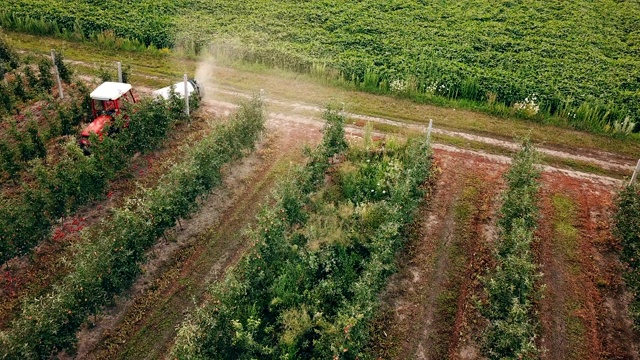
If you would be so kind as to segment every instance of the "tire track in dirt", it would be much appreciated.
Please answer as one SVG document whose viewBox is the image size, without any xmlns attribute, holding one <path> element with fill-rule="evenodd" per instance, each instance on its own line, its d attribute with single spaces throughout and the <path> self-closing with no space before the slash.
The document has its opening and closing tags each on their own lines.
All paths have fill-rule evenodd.
<svg viewBox="0 0 640 360">
<path fill-rule="evenodd" d="M 613 192 L 616 188 L 555 173 L 544 173 L 542 178 L 541 199 L 541 219 L 534 249 L 542 266 L 543 276 L 541 283 L 545 286 L 539 308 L 542 328 L 539 344 L 543 351 L 541 359 L 638 359 L 638 334 L 634 334 L 627 313 L 628 301 L 620 275 L 622 269 L 615 250 L 616 245 L 609 228 Z"/>
<path fill-rule="evenodd" d="M 440 359 L 450 354 L 455 358 L 467 358 L 478 353 L 478 347 L 471 330 L 478 325 L 471 296 L 482 291 L 476 274 L 487 266 L 489 253 L 486 244 L 494 234 L 492 201 L 497 193 L 502 174 L 508 166 L 484 158 L 462 153 L 437 150 L 434 155 L 441 170 L 436 182 L 434 191 L 421 217 L 419 235 L 408 244 L 407 249 L 398 257 L 403 261 L 397 274 L 393 275 L 382 297 L 381 314 L 376 324 L 374 337 L 379 343 L 373 345 L 373 351 L 379 358 L 408 359 Z M 470 183 L 474 183 L 479 194 L 464 201 L 472 200 L 470 218 L 460 222 L 456 220 L 460 199 L 465 197 Z"/>
</svg>

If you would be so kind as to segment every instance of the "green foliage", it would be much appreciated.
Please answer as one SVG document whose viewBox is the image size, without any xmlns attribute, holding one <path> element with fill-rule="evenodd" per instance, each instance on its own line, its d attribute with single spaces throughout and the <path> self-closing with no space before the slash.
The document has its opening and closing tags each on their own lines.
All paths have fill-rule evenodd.
<svg viewBox="0 0 640 360">
<path fill-rule="evenodd" d="M 481 308 L 481 312 L 489 321 L 489 325 L 484 335 L 484 354 L 491 359 L 509 359 L 536 358 L 538 351 L 535 342 L 538 326 L 533 307 L 533 301 L 536 294 L 535 288 L 536 282 L 539 277 L 538 269 L 530 250 L 534 237 L 538 215 L 537 200 L 539 170 L 535 164 L 537 157 L 534 147 L 529 141 L 525 139 L 521 151 L 514 156 L 511 169 L 505 176 L 508 187 L 503 196 L 502 215 L 498 222 L 500 234 L 496 247 L 497 266 L 483 281 L 488 300 Z"/>
<path fill-rule="evenodd" d="M 0 24 L 8 29 L 37 34 L 48 34 L 74 40 L 92 39 L 105 47 L 160 52 L 156 49 L 172 47 L 197 55 L 214 43 L 217 55 L 312 74 L 346 83 L 368 91 L 394 94 L 425 102 L 451 106 L 451 99 L 500 116 L 514 116 L 544 120 L 556 115 L 555 123 L 591 131 L 612 132 L 627 116 L 638 132 L 640 60 L 637 20 L 640 16 L 640 4 L 635 1 L 576 1 L 553 4 L 540 0 L 525 3 L 495 2 L 485 0 L 420 2 L 407 0 L 388 1 L 366 0 L 355 3 L 330 1 L 255 1 L 250 4 L 227 0 L 211 3 L 199 0 L 173 1 L 143 0 L 124 4 L 118 1 L 86 2 L 23 0 L 7 0 L 4 10 L 0 12 Z"/>
<path fill-rule="evenodd" d="M 6 71 L 10 70 L 15 69 L 19 66 L 19 58 L 17 54 L 14 49 L 10 47 L 5 38 L 3 34 L 0 31 L 0 72 L 2 75 Z"/>
<path fill-rule="evenodd" d="M 7 141 L 0 140 L 0 170 L 6 174 L 7 174 L 8 178 L 14 181 L 17 179 L 21 167 L 18 163 L 17 158 L 17 153 L 14 147 L 10 145 Z"/>
<path fill-rule="evenodd" d="M 64 62 L 64 57 L 62 53 L 60 52 L 54 51 L 55 66 L 57 67 L 58 71 L 59 74 L 62 81 L 68 84 L 70 84 L 72 80 L 72 71 L 69 67 L 68 68 Z"/>
<path fill-rule="evenodd" d="M 626 266 L 625 278 L 628 289 L 633 295 L 633 300 L 630 305 L 630 312 L 633 319 L 635 328 L 640 329 L 640 187 L 636 184 L 631 184 L 622 189 L 618 195 L 616 201 L 616 209 L 613 219 L 613 232 L 621 244 L 620 258 Z"/>
<path fill-rule="evenodd" d="M 224 281 L 211 290 L 211 300 L 191 316 L 180 329 L 172 357 L 186 359 L 358 359 L 369 339 L 368 324 L 377 306 L 377 294 L 394 268 L 395 253 L 404 243 L 407 226 L 424 195 L 421 186 L 430 172 L 431 159 L 428 145 L 424 139 L 412 139 L 408 143 L 383 150 L 345 149 L 342 126 L 344 119 L 338 112 L 328 111 L 324 116 L 328 120 L 322 144 L 308 154 L 308 163 L 293 172 L 274 194 L 275 202 L 262 210 L 258 218 L 258 224 L 252 232 L 253 249 Z M 371 171 L 360 172 L 362 166 L 372 166 L 380 171 L 373 176 L 384 180 L 389 191 L 359 201 L 343 191 L 345 175 L 327 183 L 323 180 L 327 174 L 354 173 L 350 181 L 367 188 Z M 344 152 L 344 162 L 331 167 L 329 161 L 337 151 Z"/>
<path fill-rule="evenodd" d="M 14 79 L 13 82 L 13 92 L 15 97 L 20 101 L 26 101 L 28 98 L 27 93 L 24 86 L 23 78 L 20 74 L 16 74 Z"/>
<path fill-rule="evenodd" d="M 221 182 L 221 166 L 241 157 L 246 149 L 252 148 L 264 127 L 264 110 L 261 102 L 255 100 L 243 106 L 231 121 L 214 129 L 209 135 L 189 149 L 184 161 L 176 164 L 161 178 L 157 187 L 153 189 L 143 189 L 97 226 L 83 233 L 84 240 L 71 264 L 72 271 L 48 293 L 26 300 L 22 307 L 22 314 L 10 324 L 10 328 L 0 333 L 0 356 L 7 359 L 46 358 L 63 349 L 71 349 L 76 341 L 76 332 L 87 316 L 110 302 L 113 296 L 129 287 L 141 270 L 140 266 L 144 259 L 144 252 L 165 230 L 174 225 L 177 219 L 186 216 L 198 206 L 198 199 Z M 78 148 L 76 155 L 83 158 Z M 102 144 L 109 142 L 107 138 Z"/>
<path fill-rule="evenodd" d="M 344 124 L 345 120 L 338 110 L 329 108 L 324 114 L 323 117 L 326 121 L 327 125 L 324 130 L 325 134 L 323 137 L 323 143 L 322 145 L 327 155 L 338 154 L 347 149 L 347 144 L 344 135 Z"/>
<path fill-rule="evenodd" d="M 106 68 L 101 65 L 98 71 L 98 76 L 102 82 L 107 82 L 112 81 L 114 80 L 114 76 L 109 68 Z"/>
<path fill-rule="evenodd" d="M 27 131 L 29 135 L 29 139 L 32 145 L 34 157 L 40 158 L 42 159 L 46 158 L 46 148 L 41 136 L 38 132 L 37 125 L 34 123 L 32 123 L 28 126 Z"/>
<path fill-rule="evenodd" d="M 51 71 L 52 65 L 50 59 L 41 59 L 38 63 L 38 67 L 40 75 L 39 78 L 39 86 L 41 91 L 48 93 L 54 85 L 52 76 Z"/>
<path fill-rule="evenodd" d="M 3 111 L 8 113 L 9 112 L 14 108 L 14 100 L 10 94 L 11 94 L 11 92 L 8 87 L 3 81 L 0 81 L 0 112 Z"/>
<path fill-rule="evenodd" d="M 131 72 L 131 66 L 128 64 L 122 67 L 122 82 L 124 83 L 128 83 Z"/>
</svg>

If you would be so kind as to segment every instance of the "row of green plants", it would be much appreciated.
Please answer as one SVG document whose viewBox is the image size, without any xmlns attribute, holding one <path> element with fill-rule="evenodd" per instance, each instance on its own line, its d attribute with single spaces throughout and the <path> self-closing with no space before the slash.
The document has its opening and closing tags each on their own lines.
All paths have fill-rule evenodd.
<svg viewBox="0 0 640 360">
<path fill-rule="evenodd" d="M 265 115 L 263 105 L 260 100 L 255 99 L 244 104 L 228 123 L 216 127 L 205 138 L 188 148 L 184 160 L 173 165 L 154 188 L 142 189 L 135 195 L 129 198 L 122 207 L 113 210 L 110 216 L 96 226 L 85 230 L 76 257 L 71 260 L 70 273 L 54 286 L 47 294 L 23 301 L 21 315 L 12 322 L 7 330 L 0 333 L 0 357 L 7 359 L 47 359 L 64 349 L 72 352 L 76 339 L 76 332 L 90 314 L 94 314 L 102 307 L 111 303 L 113 296 L 128 288 L 140 273 L 146 250 L 181 218 L 187 217 L 199 206 L 201 198 L 207 195 L 210 190 L 220 184 L 222 179 L 221 169 L 224 165 L 241 157 L 254 147 L 264 127 Z"/>
<path fill-rule="evenodd" d="M 170 54 L 168 41 L 160 41 L 156 34 L 155 41 L 144 41 L 145 35 L 124 33 L 114 30 L 113 25 L 105 24 L 96 25 L 93 20 L 84 23 L 88 26 L 83 26 L 78 18 L 51 19 L 46 15 L 39 17 L 33 17 L 31 12 L 25 13 L 5 9 L 0 12 L 0 27 L 7 30 L 42 36 L 51 36 L 71 41 L 92 41 L 107 49 L 142 52 L 157 56 L 165 56 Z M 155 44 L 163 44 L 160 48 Z"/>
<path fill-rule="evenodd" d="M 507 187 L 503 196 L 503 202 L 501 210 L 501 217 L 498 222 L 499 236 L 497 240 L 495 254 L 498 265 L 482 280 L 487 298 L 480 308 L 483 316 L 490 322 L 483 335 L 484 341 L 483 353 L 490 359 L 534 359 L 540 354 L 535 342 L 539 326 L 534 306 L 537 295 L 536 284 L 540 277 L 539 270 L 531 250 L 538 219 L 537 195 L 539 186 L 538 181 L 540 173 L 536 165 L 537 155 L 533 146 L 529 141 L 525 141 L 522 150 L 514 156 L 511 168 L 505 176 Z"/>
<path fill-rule="evenodd" d="M 273 202 L 262 210 L 253 229 L 249 235 L 252 247 L 237 267 L 230 271 L 225 280 L 211 288 L 209 301 L 193 313 L 180 328 L 171 357 L 181 359 L 361 359 L 369 339 L 369 323 L 378 305 L 377 294 L 395 268 L 395 254 L 404 244 L 415 213 L 425 196 L 424 184 L 431 171 L 431 154 L 428 141 L 424 137 L 410 139 L 406 144 L 389 140 L 383 147 L 374 146 L 365 139 L 365 146 L 345 145 L 343 124 L 346 119 L 337 112 L 330 110 L 325 113 L 327 124 L 321 145 L 308 153 L 307 164 L 294 170 L 274 193 Z"/>
<path fill-rule="evenodd" d="M 149 152 L 159 147 L 174 125 L 187 119 L 183 111 L 182 101 L 175 94 L 167 101 L 145 99 L 123 110 L 128 117 L 116 119 L 114 127 L 119 130 L 115 136 L 98 139 L 94 133 L 90 139 L 91 147 L 91 156 L 85 156 L 78 145 L 75 137 L 69 138 L 54 162 L 47 163 L 42 157 L 31 160 L 24 176 L 25 180 L 18 195 L 0 196 L 0 261 L 4 262 L 13 257 L 27 253 L 42 240 L 48 238 L 52 228 L 58 221 L 75 212 L 80 206 L 102 197 L 109 183 L 122 171 L 126 169 L 132 156 L 138 152 Z M 190 103 L 195 109 L 199 104 L 195 96 Z M 109 129 L 105 129 L 105 134 L 109 133 Z"/>
<path fill-rule="evenodd" d="M 636 182 L 623 188 L 618 195 L 616 203 L 616 210 L 614 214 L 613 231 L 621 245 L 620 258 L 626 268 L 624 273 L 624 277 L 626 281 L 627 288 L 633 297 L 629 307 L 629 311 L 634 323 L 635 329 L 640 329 L 640 187 Z"/>
</svg>

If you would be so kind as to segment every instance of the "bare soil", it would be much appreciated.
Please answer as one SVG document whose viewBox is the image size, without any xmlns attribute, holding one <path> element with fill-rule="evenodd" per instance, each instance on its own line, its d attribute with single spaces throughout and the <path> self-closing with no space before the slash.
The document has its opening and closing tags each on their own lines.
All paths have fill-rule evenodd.
<svg viewBox="0 0 640 360">
<path fill-rule="evenodd" d="M 381 359 L 408 359 L 475 358 L 479 352 L 477 340 L 473 331 L 482 326 L 474 307 L 473 299 L 479 295 L 481 288 L 477 276 L 485 271 L 491 259 L 488 243 L 492 242 L 494 235 L 495 205 L 492 201 L 502 185 L 501 175 L 507 169 L 506 165 L 466 153 L 437 150 L 435 155 L 440 171 L 433 193 L 429 198 L 427 206 L 421 215 L 418 235 L 398 258 L 399 272 L 392 277 L 382 297 L 381 316 L 376 325 L 376 338 L 384 340 L 374 346 L 373 352 Z M 472 214 L 463 221 L 456 221 L 455 210 L 470 180 L 475 180 L 480 194 L 473 197 Z M 460 251 L 465 260 L 460 271 L 455 271 L 452 260 L 455 255 L 454 251 Z M 441 297 L 444 293 L 452 289 L 452 284 L 457 289 L 452 296 Z M 453 313 L 446 316 L 447 307 Z"/>
<path fill-rule="evenodd" d="M 561 174 L 545 173 L 542 180 L 541 200 L 541 218 L 536 249 L 542 268 L 543 297 L 539 305 L 542 327 L 539 344 L 543 348 L 542 359 L 638 359 L 639 336 L 632 331 L 631 321 L 627 315 L 628 299 L 621 276 L 622 268 L 616 254 L 616 243 L 609 230 L 613 193 L 616 189 L 609 186 L 568 177 Z M 574 225 L 577 230 L 575 242 L 559 236 L 552 222 L 557 216 L 552 205 L 553 196 L 563 196 L 575 202 L 577 216 Z"/>
<path fill-rule="evenodd" d="M 476 302 L 484 297 L 479 278 L 493 266 L 492 243 L 496 236 L 495 221 L 500 203 L 499 194 L 503 185 L 501 175 L 506 169 L 510 159 L 437 145 L 436 158 L 441 170 L 430 202 L 422 215 L 419 235 L 398 258 L 400 268 L 381 297 L 381 312 L 373 327 L 375 341 L 371 352 L 381 359 L 481 359 L 480 338 L 486 323 L 475 308 Z M 626 311 L 629 299 L 620 275 L 622 269 L 616 254 L 618 245 L 609 230 L 613 195 L 620 185 L 617 180 L 545 167 L 543 172 L 540 196 L 541 216 L 534 250 L 540 263 L 543 276 L 539 285 L 543 295 L 537 306 L 541 323 L 541 336 L 538 343 L 542 350 L 541 359 L 638 359 L 639 337 L 633 330 Z M 452 212 L 458 202 L 469 173 L 480 178 L 485 185 L 476 204 L 479 210 L 469 225 L 473 235 L 462 249 L 468 258 L 464 273 L 457 273 L 451 263 L 451 246 L 461 224 L 453 220 Z M 558 215 L 553 205 L 554 198 L 560 196 L 575 203 L 575 219 L 571 224 L 576 236 L 573 243 L 559 235 L 555 226 Z M 454 327 L 444 322 L 451 320 L 438 316 L 441 305 L 437 299 L 452 288 L 459 286 Z M 443 354 L 439 344 L 444 341 L 449 351 Z"/>
</svg>

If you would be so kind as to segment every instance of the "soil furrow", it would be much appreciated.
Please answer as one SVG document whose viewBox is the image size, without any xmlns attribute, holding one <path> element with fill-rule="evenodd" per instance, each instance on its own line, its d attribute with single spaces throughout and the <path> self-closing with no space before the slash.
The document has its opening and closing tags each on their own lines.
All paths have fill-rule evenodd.
<svg viewBox="0 0 640 360">
<path fill-rule="evenodd" d="M 597 183 L 592 183 L 555 173 L 545 173 L 542 178 L 541 201 L 541 217 L 535 250 L 542 266 L 543 296 L 539 303 L 539 308 L 542 328 L 539 344 L 543 350 L 541 359 L 638 359 L 638 335 L 633 333 L 626 309 L 628 305 L 621 277 L 621 267 L 615 251 L 615 243 L 609 229 L 609 214 L 611 208 L 613 188 Z"/>
<path fill-rule="evenodd" d="M 490 253 L 486 248 L 487 237 L 496 232 L 485 227 L 491 225 L 492 201 L 499 188 L 500 177 L 506 166 L 478 157 L 438 150 L 435 157 L 441 169 L 431 202 L 421 217 L 422 221 L 420 233 L 400 256 L 403 260 L 398 273 L 392 277 L 382 297 L 381 315 L 375 326 L 375 338 L 382 340 L 373 345 L 372 351 L 381 358 L 412 359 L 441 359 L 450 356 L 456 358 L 478 353 L 477 343 L 470 331 L 477 323 L 472 296 L 480 291 L 477 273 L 488 264 Z"/>
</svg>

